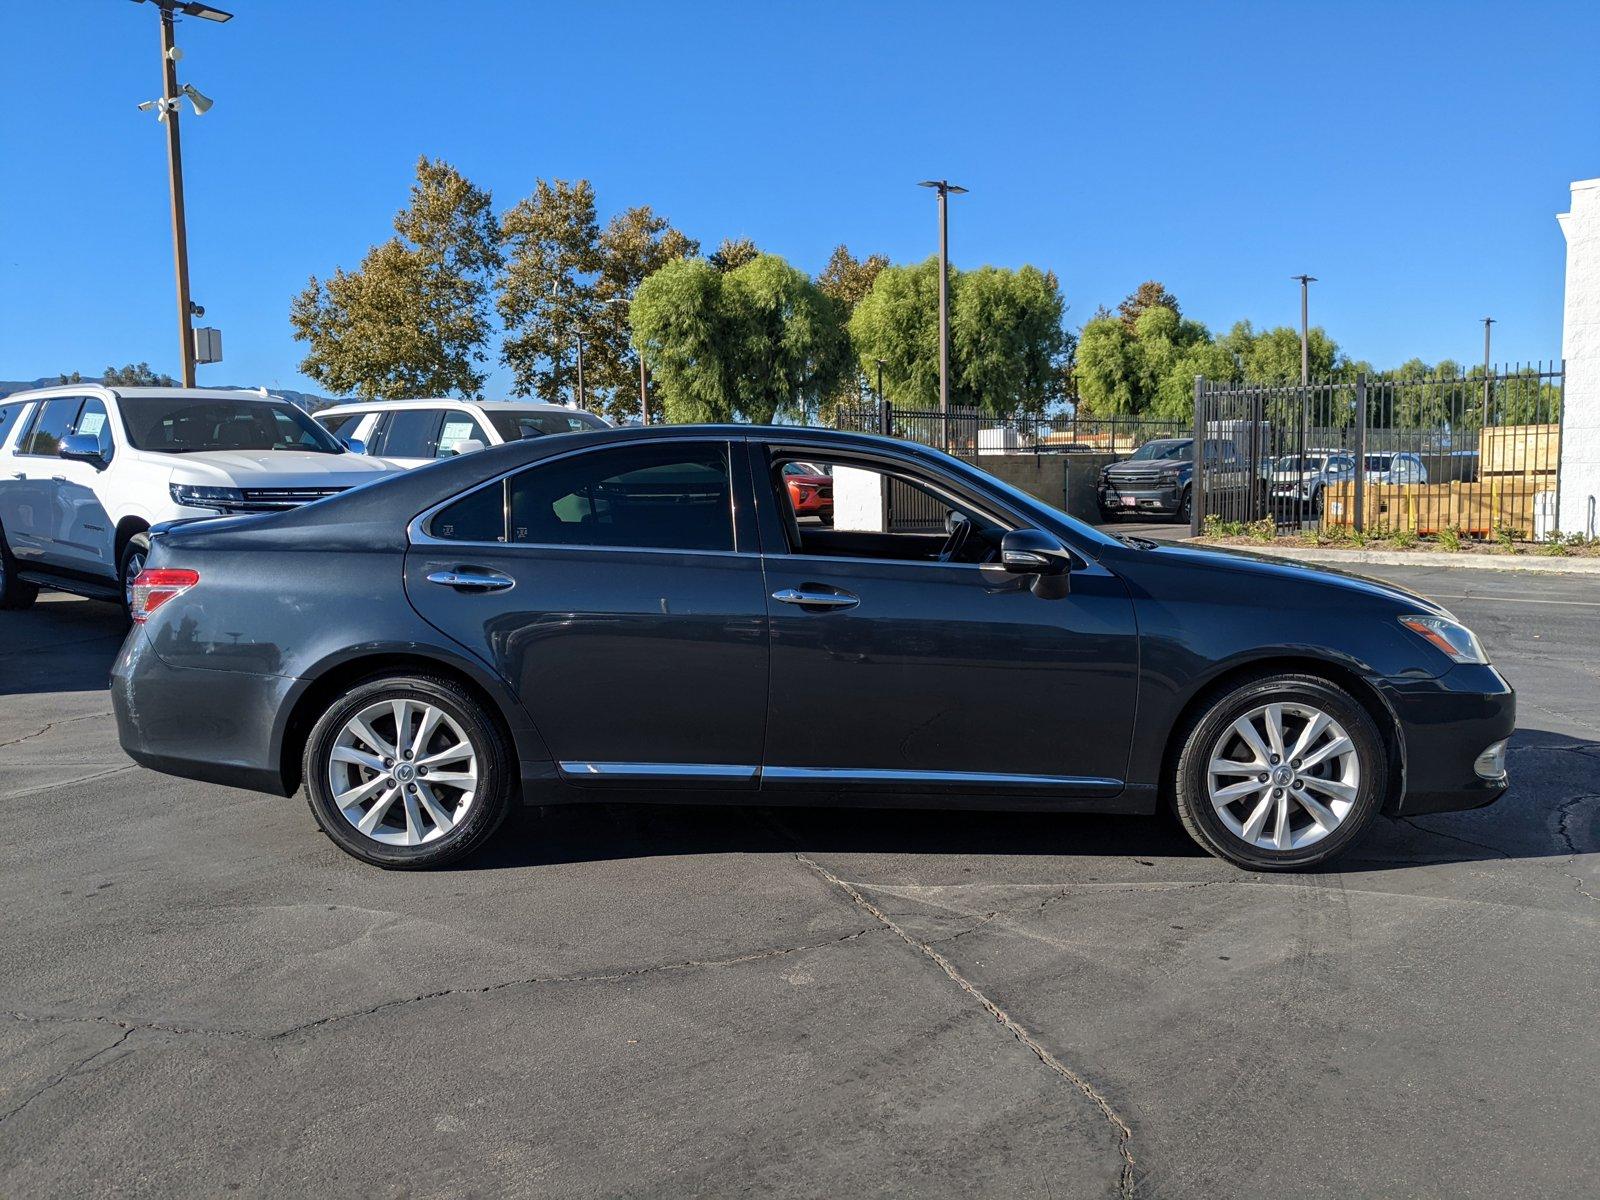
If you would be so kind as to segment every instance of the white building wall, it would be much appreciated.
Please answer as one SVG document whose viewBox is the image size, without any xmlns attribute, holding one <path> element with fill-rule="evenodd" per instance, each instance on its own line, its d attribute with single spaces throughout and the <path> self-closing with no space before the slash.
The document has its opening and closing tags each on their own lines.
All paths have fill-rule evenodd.
<svg viewBox="0 0 1600 1200">
<path fill-rule="evenodd" d="M 1572 182 L 1570 211 L 1557 216 L 1567 243 L 1563 340 L 1563 353 L 1566 363 L 1560 466 L 1559 526 L 1562 531 L 1600 535 L 1600 178 Z"/>
</svg>

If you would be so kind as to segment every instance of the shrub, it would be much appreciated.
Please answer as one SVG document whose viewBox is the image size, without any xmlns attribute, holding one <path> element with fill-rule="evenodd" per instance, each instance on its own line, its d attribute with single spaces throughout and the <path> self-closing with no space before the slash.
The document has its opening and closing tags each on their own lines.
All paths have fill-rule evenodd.
<svg viewBox="0 0 1600 1200">
<path fill-rule="evenodd" d="M 1276 521 L 1270 517 L 1265 517 L 1250 523 L 1244 530 L 1253 541 L 1264 543 L 1269 543 L 1276 539 Z"/>
<path fill-rule="evenodd" d="M 1461 528 L 1455 525 L 1450 525 L 1438 531 L 1435 537 L 1436 543 L 1443 549 L 1450 552 L 1459 552 L 1462 548 Z"/>
</svg>

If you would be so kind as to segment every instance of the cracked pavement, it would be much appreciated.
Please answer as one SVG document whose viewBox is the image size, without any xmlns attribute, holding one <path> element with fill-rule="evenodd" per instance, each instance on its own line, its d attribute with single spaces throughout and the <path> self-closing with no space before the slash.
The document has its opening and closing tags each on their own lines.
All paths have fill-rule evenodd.
<svg viewBox="0 0 1600 1200">
<path fill-rule="evenodd" d="M 1600 703 L 1596 699 L 1600 596 L 1585 579 L 1489 577 L 1410 566 L 1373 571 L 1438 597 L 1478 631 L 1522 698 L 1511 796 L 1481 811 L 1383 822 L 1332 871 L 1288 878 L 1245 874 L 1200 854 L 1166 821 L 1017 814 L 603 806 L 521 813 L 491 850 L 453 871 L 389 875 L 346 858 L 317 831 L 303 803 L 169 778 L 130 766 L 117 747 L 104 688 L 121 632 L 109 606 L 56 596 L 0 619 L 0 799 L 9 835 L 0 846 L 0 1195 L 639 1195 L 652 1194 L 1142 1196 L 1583 1195 L 1600 1175 L 1595 1080 L 1600 1061 Z"/>
</svg>

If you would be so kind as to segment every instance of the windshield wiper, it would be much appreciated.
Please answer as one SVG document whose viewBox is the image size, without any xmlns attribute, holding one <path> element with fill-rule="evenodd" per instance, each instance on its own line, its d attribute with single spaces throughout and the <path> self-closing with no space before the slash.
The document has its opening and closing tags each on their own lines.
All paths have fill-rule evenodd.
<svg viewBox="0 0 1600 1200">
<path fill-rule="evenodd" d="M 1148 550 L 1156 549 L 1160 545 L 1156 541 L 1136 535 L 1128 534 L 1113 535 L 1120 541 L 1133 548 Z"/>
</svg>

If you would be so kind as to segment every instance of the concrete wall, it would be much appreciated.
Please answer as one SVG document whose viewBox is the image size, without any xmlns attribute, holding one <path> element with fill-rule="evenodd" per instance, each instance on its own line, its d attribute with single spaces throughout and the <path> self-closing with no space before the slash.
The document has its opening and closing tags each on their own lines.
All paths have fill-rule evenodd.
<svg viewBox="0 0 1600 1200">
<path fill-rule="evenodd" d="M 1099 522 L 1098 503 L 1095 488 L 1100 471 L 1105 466 L 1127 455 L 1077 453 L 1065 454 L 994 454 L 990 453 L 967 460 L 1007 483 L 1075 517 L 1093 523 Z"/>
<path fill-rule="evenodd" d="M 1570 212 L 1557 215 L 1567 245 L 1563 341 L 1563 353 L 1566 363 L 1560 466 L 1559 529 L 1600 536 L 1600 409 L 1600 178 L 1572 182 Z"/>
</svg>

